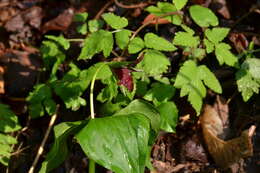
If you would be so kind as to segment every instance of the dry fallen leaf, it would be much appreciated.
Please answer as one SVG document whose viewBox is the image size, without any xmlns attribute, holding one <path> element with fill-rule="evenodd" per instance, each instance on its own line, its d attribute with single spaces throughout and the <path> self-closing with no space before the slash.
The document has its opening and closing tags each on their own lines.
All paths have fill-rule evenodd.
<svg viewBox="0 0 260 173">
<path fill-rule="evenodd" d="M 4 69 L 1 65 L 0 68 L 0 94 L 4 94 L 5 93 L 4 88 L 4 78 L 3 80 Z"/>
<path fill-rule="evenodd" d="M 217 165 L 224 169 L 228 168 L 239 161 L 243 158 L 248 157 L 253 155 L 253 148 L 251 139 L 255 130 L 256 126 L 252 126 L 247 130 L 243 131 L 239 137 L 227 140 L 228 134 L 228 122 L 225 116 L 223 120 L 223 113 L 221 116 L 221 110 L 217 108 L 219 104 L 215 104 L 215 106 L 207 105 L 204 106 L 204 113 L 200 116 L 200 120 L 203 132 L 204 139 L 207 146 L 209 152 L 213 158 Z"/>
</svg>

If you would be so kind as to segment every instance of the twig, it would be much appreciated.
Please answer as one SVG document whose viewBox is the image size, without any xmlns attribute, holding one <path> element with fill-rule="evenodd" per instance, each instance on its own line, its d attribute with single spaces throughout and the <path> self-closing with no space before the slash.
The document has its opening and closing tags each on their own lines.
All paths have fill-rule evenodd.
<svg viewBox="0 0 260 173">
<path fill-rule="evenodd" d="M 116 5 L 122 8 L 130 9 L 139 8 L 143 8 L 150 4 L 152 3 L 148 1 L 149 2 L 142 2 L 137 4 L 127 5 L 123 4 L 117 0 L 114 0 Z"/>
<path fill-rule="evenodd" d="M 95 20 L 96 18 L 96 20 L 100 18 L 100 17 L 104 12 L 114 1 L 115 0 L 111 0 L 105 4 L 102 9 L 98 12 L 94 18 Z"/>
<path fill-rule="evenodd" d="M 48 128 L 47 129 L 44 137 L 39 148 L 36 156 L 31 167 L 30 168 L 29 172 L 27 173 L 33 173 L 39 159 L 44 150 L 44 147 L 49 135 L 52 128 L 54 124 L 57 117 L 57 110 L 56 113 L 53 115 L 51 117 Z"/>
</svg>

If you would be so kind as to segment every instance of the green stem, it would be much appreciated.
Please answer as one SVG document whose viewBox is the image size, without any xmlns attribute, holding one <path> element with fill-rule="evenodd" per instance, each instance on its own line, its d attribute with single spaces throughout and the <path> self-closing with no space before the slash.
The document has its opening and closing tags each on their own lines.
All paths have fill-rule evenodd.
<svg viewBox="0 0 260 173">
<path fill-rule="evenodd" d="M 89 173 L 95 173 L 95 161 L 91 159 L 89 159 Z"/>
<path fill-rule="evenodd" d="M 70 42 L 84 42 L 84 39 L 79 38 L 76 38 L 72 39 L 66 39 Z"/>
</svg>

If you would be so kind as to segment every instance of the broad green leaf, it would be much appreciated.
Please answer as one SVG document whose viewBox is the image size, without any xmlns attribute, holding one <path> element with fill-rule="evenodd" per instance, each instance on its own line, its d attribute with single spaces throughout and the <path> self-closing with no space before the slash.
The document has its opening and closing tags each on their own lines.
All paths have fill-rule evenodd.
<svg viewBox="0 0 260 173">
<path fill-rule="evenodd" d="M 173 42 L 176 45 L 182 46 L 193 47 L 197 47 L 199 43 L 199 41 L 200 41 L 198 36 L 194 36 L 189 33 L 185 32 L 177 32 L 175 35 Z"/>
<path fill-rule="evenodd" d="M 230 50 L 231 48 L 228 44 L 224 43 L 220 43 L 216 45 L 215 53 L 218 61 L 220 65 L 223 65 L 224 63 L 230 66 L 235 66 L 237 63 L 238 59 L 232 54 Z"/>
<path fill-rule="evenodd" d="M 51 40 L 55 41 L 61 45 L 65 50 L 68 50 L 70 46 L 70 43 L 66 38 L 65 39 L 63 35 L 57 36 L 49 35 L 45 35 L 45 37 Z"/>
<path fill-rule="evenodd" d="M 86 12 L 82 12 L 84 13 L 79 13 L 75 14 L 75 15 L 73 19 L 75 22 L 85 22 L 86 21 L 88 17 L 88 13 Z"/>
<path fill-rule="evenodd" d="M 57 168 L 67 157 L 69 152 L 68 149 L 67 138 L 71 135 L 73 135 L 77 133 L 86 123 L 85 121 L 78 121 L 76 122 L 64 122 L 54 126 L 54 135 L 55 139 L 50 151 L 48 153 L 44 162 L 42 163 L 41 168 L 39 172 L 41 173 L 45 173 L 49 172 L 55 168 Z"/>
<path fill-rule="evenodd" d="M 50 111 L 57 108 L 55 107 L 54 109 L 54 107 L 53 103 L 51 108 L 46 102 L 48 99 L 49 103 L 51 99 L 52 101 L 52 93 L 51 89 L 48 85 L 44 84 L 39 84 L 35 86 L 33 91 L 29 93 L 29 95 L 26 99 L 29 103 L 29 115 L 33 118 L 37 118 L 43 116 L 45 112 L 44 109 L 44 102 L 47 107 L 46 109 L 49 111 L 46 113 L 52 113 L 52 111 Z"/>
<path fill-rule="evenodd" d="M 9 106 L 8 106 L 4 104 L 0 104 L 0 132 L 2 132 L 7 133 L 16 131 L 20 129 L 21 127 L 18 122 L 18 119 L 16 115 L 10 110 Z"/>
<path fill-rule="evenodd" d="M 111 13 L 106 13 L 102 15 L 102 16 L 106 23 L 112 27 L 112 28 L 117 29 L 121 29 L 127 26 L 128 24 L 128 20 L 124 17 L 116 16 L 115 14 Z"/>
<path fill-rule="evenodd" d="M 157 82 L 155 83 L 153 83 L 150 90 L 149 89 L 143 98 L 149 101 L 151 101 L 157 106 L 164 102 L 168 101 L 169 100 L 173 97 L 175 93 L 175 89 L 172 85 L 168 84 L 165 84 Z"/>
<path fill-rule="evenodd" d="M 201 27 L 217 26 L 219 23 L 217 16 L 208 8 L 198 5 L 194 5 L 189 8 L 189 10 L 190 14 L 195 23 Z"/>
<path fill-rule="evenodd" d="M 177 11 L 176 7 L 172 3 L 164 2 L 159 2 L 157 3 L 157 7 L 155 6 L 150 6 L 145 9 L 147 11 L 154 15 L 159 16 L 169 12 L 173 12 Z M 163 17 L 166 19 L 170 21 L 174 24 L 177 25 L 181 25 L 182 21 L 182 17 L 178 15 L 170 15 L 172 16 Z"/>
<path fill-rule="evenodd" d="M 162 53 L 160 51 L 154 50 L 147 50 L 142 61 L 138 64 L 137 64 L 136 68 L 139 69 L 143 69 L 145 73 L 146 73 L 151 76 L 155 76 L 160 75 L 167 71 L 169 65 L 170 67 L 170 62 L 166 56 Z"/>
<path fill-rule="evenodd" d="M 209 70 L 207 66 L 203 65 L 202 65 L 198 67 L 199 72 L 198 73 L 200 74 L 198 74 L 203 81 L 205 85 L 217 93 L 222 93 L 222 89 L 220 84 L 218 80 L 213 73 Z"/>
<path fill-rule="evenodd" d="M 87 24 L 85 23 L 83 24 L 82 24 L 78 26 L 77 27 L 76 29 L 78 33 L 83 34 L 81 35 L 85 35 L 87 32 Z"/>
<path fill-rule="evenodd" d="M 132 101 L 129 105 L 115 114 L 114 115 L 114 116 L 121 115 L 125 115 L 132 114 L 136 113 L 145 115 L 151 122 L 152 129 L 156 131 L 158 131 L 160 127 L 160 115 L 154 106 L 151 104 L 142 100 L 137 99 L 137 100 Z"/>
<path fill-rule="evenodd" d="M 96 80 L 103 80 L 108 78 L 113 75 L 113 74 L 110 68 L 107 64 L 103 62 L 98 62 L 100 63 L 96 63 L 96 64 L 91 66 L 90 68 L 83 72 L 84 71 L 80 72 L 83 73 L 84 77 L 81 78 L 87 78 L 91 80 L 92 80 L 94 75 L 98 69 L 100 69 L 98 73 L 97 72 Z"/>
<path fill-rule="evenodd" d="M 102 20 L 98 20 L 94 19 L 93 20 L 89 20 L 88 23 L 88 28 L 91 33 L 94 32 L 96 32 L 97 31 L 103 27 L 104 23 Z"/>
<path fill-rule="evenodd" d="M 192 51 L 192 55 L 193 57 L 198 59 L 201 60 L 206 56 L 206 52 L 205 49 L 199 48 L 194 48 L 196 49 L 192 49 L 191 53 Z"/>
<path fill-rule="evenodd" d="M 187 60 L 180 69 L 177 75 L 174 85 L 176 88 L 180 88 L 181 90 L 180 96 L 182 97 L 188 95 L 188 100 L 196 111 L 198 116 L 199 115 L 202 105 L 202 101 L 203 99 L 206 95 L 206 89 L 202 81 L 205 77 L 200 75 L 200 69 L 193 60 Z M 214 88 L 215 89 L 218 87 Z"/>
<path fill-rule="evenodd" d="M 216 44 L 220 42 L 226 37 L 230 30 L 231 29 L 227 28 L 215 27 L 217 28 L 210 29 L 206 29 L 205 34 L 209 41 L 214 42 L 212 43 Z"/>
<path fill-rule="evenodd" d="M 214 44 L 207 39 L 205 38 L 204 40 L 203 38 L 203 42 L 206 47 L 206 52 L 209 53 L 213 52 L 214 50 Z"/>
<path fill-rule="evenodd" d="M 177 10 L 180 10 L 187 4 L 188 0 L 172 0 L 173 4 L 175 4 Z"/>
<path fill-rule="evenodd" d="M 144 37 L 145 46 L 148 48 L 152 48 L 157 50 L 166 51 L 175 51 L 177 48 L 171 43 L 163 38 L 156 35 L 157 34 L 150 33 L 146 33 Z"/>
<path fill-rule="evenodd" d="M 131 34 L 131 31 L 124 29 L 120 31 L 115 33 L 115 36 L 116 42 L 120 49 L 124 49 L 128 44 L 129 42 L 129 38 Z"/>
<path fill-rule="evenodd" d="M 141 114 L 135 113 L 137 114 L 133 114 L 121 116 L 116 116 L 101 118 L 91 119 L 87 125 L 75 136 L 87 156 L 99 164 L 106 168 L 111 170 L 116 173 L 143 173 L 145 168 L 146 156 L 148 151 L 149 127 L 150 126 L 149 121 L 146 117 Z"/>
<path fill-rule="evenodd" d="M 128 51 L 130 54 L 134 54 L 140 51 L 144 48 L 144 42 L 140 37 L 136 37 L 132 40 L 131 40 L 129 45 L 128 46 Z"/>
<path fill-rule="evenodd" d="M 260 81 L 255 80 L 249 72 L 243 69 L 240 69 L 236 74 L 236 78 L 238 87 L 238 91 L 241 92 L 243 99 L 245 102 L 249 100 L 253 95 L 254 93 L 258 94 L 259 92 L 260 85 Z"/>
<path fill-rule="evenodd" d="M 178 110 L 176 106 L 173 102 L 165 102 L 161 104 L 156 108 L 159 110 L 161 117 L 161 123 L 160 128 L 165 131 L 168 132 L 173 133 L 175 132 L 175 128 L 177 124 L 178 120 Z"/>
<path fill-rule="evenodd" d="M 85 39 L 83 48 L 82 49 L 80 55 L 78 59 L 91 59 L 94 55 L 103 51 L 103 55 L 106 57 L 109 56 L 113 48 L 113 42 L 114 44 L 113 37 L 113 36 L 111 32 L 103 30 L 99 30 L 96 32 L 94 32 L 90 34 L 90 36 Z"/>
<path fill-rule="evenodd" d="M 260 79 L 260 59 L 254 58 L 248 58 L 248 60 L 247 58 L 243 64 L 242 63 L 242 68 L 248 70 L 250 74 L 251 74 L 253 78 L 258 79 Z"/>
</svg>

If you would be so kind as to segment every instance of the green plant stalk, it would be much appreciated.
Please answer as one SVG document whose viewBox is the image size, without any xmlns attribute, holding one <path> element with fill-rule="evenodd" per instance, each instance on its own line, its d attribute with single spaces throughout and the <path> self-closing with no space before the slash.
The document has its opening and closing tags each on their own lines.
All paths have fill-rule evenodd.
<svg viewBox="0 0 260 173">
<path fill-rule="evenodd" d="M 90 105 L 91 119 L 94 119 L 95 118 L 94 105 L 94 93 L 93 95 L 94 89 L 95 81 L 98 73 L 100 70 L 105 64 L 104 64 L 100 66 L 96 71 L 92 79 L 90 89 Z M 89 173 L 95 173 L 95 161 L 91 159 L 89 159 Z"/>
</svg>

